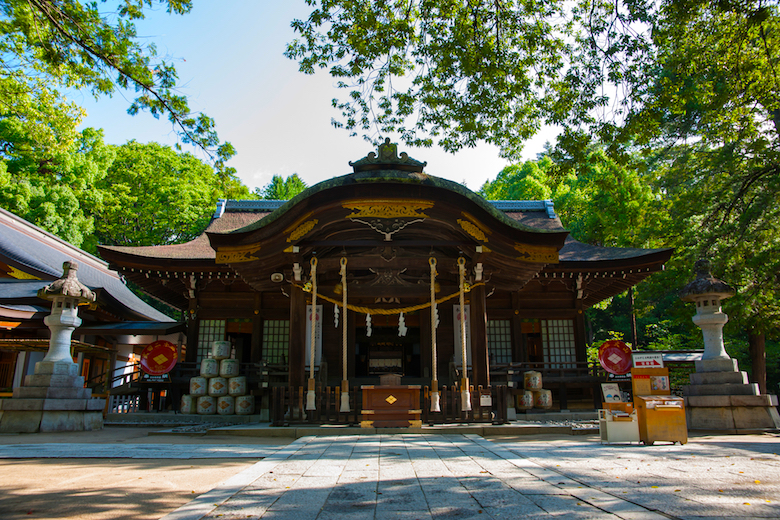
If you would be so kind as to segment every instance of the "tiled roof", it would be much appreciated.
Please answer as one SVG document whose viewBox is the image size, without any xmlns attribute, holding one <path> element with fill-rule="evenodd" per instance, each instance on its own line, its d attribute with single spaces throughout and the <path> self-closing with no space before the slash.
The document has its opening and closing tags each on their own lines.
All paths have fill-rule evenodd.
<svg viewBox="0 0 780 520">
<path fill-rule="evenodd" d="M 580 242 L 568 236 L 563 248 L 559 252 L 559 259 L 561 263 L 572 262 L 596 262 L 637 258 L 663 252 L 671 252 L 669 248 L 660 249 L 624 248 L 595 246 Z"/>
<path fill-rule="evenodd" d="M 63 273 L 62 266 L 65 261 L 74 260 L 79 264 L 78 277 L 80 281 L 94 291 L 103 290 L 114 300 L 140 319 L 147 319 L 157 321 L 173 321 L 172 319 L 142 301 L 126 286 L 116 272 L 110 270 L 105 262 L 42 230 L 8 211 L 0 209 L 0 256 L 7 264 L 42 279 L 38 281 L 27 281 L 3 285 L 0 299 L 6 297 L 6 290 L 9 297 L 21 292 L 28 291 L 41 284 L 47 284 L 61 277 Z"/>
<path fill-rule="evenodd" d="M 115 251 L 125 254 L 148 258 L 192 260 L 215 260 L 216 252 L 211 246 L 206 232 L 224 233 L 242 228 L 259 220 L 269 214 L 268 212 L 225 211 L 221 217 L 213 219 L 203 234 L 191 241 L 183 244 L 136 247 L 116 246 L 99 246 L 100 250 Z"/>
<path fill-rule="evenodd" d="M 280 207 L 284 201 L 220 201 L 217 212 L 205 231 L 217 233 L 226 233 L 243 228 L 259 221 L 271 213 L 273 207 Z M 216 254 L 205 233 L 185 244 L 139 247 L 101 246 L 101 249 L 147 258 L 214 261 Z M 525 226 L 544 231 L 566 231 L 555 213 L 551 201 L 486 201 L 506 214 L 509 218 Z M 621 248 L 594 246 L 580 242 L 568 236 L 564 246 L 560 251 L 560 262 L 594 262 L 635 258 L 669 250 L 661 249 Z"/>
</svg>

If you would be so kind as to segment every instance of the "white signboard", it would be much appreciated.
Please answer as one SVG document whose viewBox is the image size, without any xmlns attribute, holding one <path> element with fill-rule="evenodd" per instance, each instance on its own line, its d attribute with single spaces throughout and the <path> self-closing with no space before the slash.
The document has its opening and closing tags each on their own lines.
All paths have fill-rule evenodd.
<svg viewBox="0 0 780 520">
<path fill-rule="evenodd" d="M 633 367 L 638 368 L 664 368 L 662 353 L 642 353 L 632 352 Z"/>
<path fill-rule="evenodd" d="M 319 366 L 321 362 L 322 350 L 322 329 L 323 307 L 322 305 L 317 305 L 317 311 L 314 318 L 315 324 L 315 366 Z M 311 334 L 312 312 L 312 306 L 307 304 L 306 317 L 306 334 L 305 361 L 307 373 L 309 369 L 311 354 Z"/>
<path fill-rule="evenodd" d="M 456 368 L 462 368 L 462 362 L 461 329 L 461 321 L 460 305 L 456 303 L 453 307 L 453 316 L 454 334 L 455 338 L 454 347 L 455 362 Z M 470 324 L 470 305 L 464 305 L 465 313 L 467 363 L 468 368 L 472 366 Z"/>
</svg>

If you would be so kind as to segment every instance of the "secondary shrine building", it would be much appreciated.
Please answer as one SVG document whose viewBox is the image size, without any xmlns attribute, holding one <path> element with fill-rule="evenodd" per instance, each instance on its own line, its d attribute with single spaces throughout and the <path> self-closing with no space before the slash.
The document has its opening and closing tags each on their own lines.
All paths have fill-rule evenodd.
<svg viewBox="0 0 780 520">
<path fill-rule="evenodd" d="M 289 201 L 222 200 L 203 235 L 186 244 L 144 247 L 100 247 L 101 255 L 126 277 L 156 297 L 184 311 L 187 318 L 186 360 L 193 363 L 208 355 L 213 341 L 228 339 L 233 343 L 236 357 L 244 363 L 262 363 L 277 370 L 279 384 L 304 387 L 309 376 L 311 303 L 316 294 L 315 377 L 320 384 L 334 386 L 347 379 L 350 384 L 376 384 L 383 373 L 402 373 L 404 384 L 429 384 L 435 376 L 443 384 L 456 384 L 462 376 L 462 338 L 465 331 L 467 364 L 472 385 L 487 385 L 512 366 L 546 368 L 586 366 L 585 309 L 638 283 L 653 272 L 661 270 L 672 251 L 597 247 L 574 241 L 562 227 L 550 201 L 487 201 L 459 184 L 424 174 L 424 164 L 396 151 L 395 145 L 387 143 L 354 164 L 352 173 L 317 184 Z M 463 293 L 465 327 L 461 329 L 461 288 Z M 431 320 L 432 288 L 436 314 Z"/>
</svg>

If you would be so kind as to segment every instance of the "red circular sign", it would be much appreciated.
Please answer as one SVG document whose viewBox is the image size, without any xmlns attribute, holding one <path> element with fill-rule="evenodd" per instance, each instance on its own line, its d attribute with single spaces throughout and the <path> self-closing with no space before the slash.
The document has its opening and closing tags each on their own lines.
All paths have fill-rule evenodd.
<svg viewBox="0 0 780 520">
<path fill-rule="evenodd" d="M 631 348 L 627 346 L 624 342 L 617 340 L 610 340 L 603 343 L 599 350 L 599 360 L 601 365 L 607 372 L 618 375 L 626 374 L 630 371 L 632 364 L 632 353 Z"/>
<path fill-rule="evenodd" d="M 178 357 L 176 345 L 164 340 L 158 340 L 146 346 L 141 355 L 140 364 L 143 371 L 150 375 L 162 375 L 168 373 L 175 366 Z"/>
</svg>

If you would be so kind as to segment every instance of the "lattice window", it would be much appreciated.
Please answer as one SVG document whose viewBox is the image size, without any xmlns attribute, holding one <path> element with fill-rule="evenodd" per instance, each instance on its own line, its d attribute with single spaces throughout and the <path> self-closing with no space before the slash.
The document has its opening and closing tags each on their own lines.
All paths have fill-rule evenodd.
<svg viewBox="0 0 780 520">
<path fill-rule="evenodd" d="M 226 320 L 200 320 L 198 340 L 197 351 L 197 360 L 199 363 L 202 359 L 210 356 L 213 341 L 220 341 L 225 339 Z"/>
<path fill-rule="evenodd" d="M 487 330 L 488 355 L 491 364 L 512 363 L 511 320 L 488 320 Z"/>
<path fill-rule="evenodd" d="M 576 362 L 576 349 L 574 327 L 574 320 L 541 320 L 542 342 L 545 362 L 553 363 L 550 368 L 567 368 L 574 365 L 566 364 Z"/>
<path fill-rule="evenodd" d="M 289 328 L 290 324 L 289 320 L 265 320 L 263 327 L 263 357 L 265 361 L 271 364 L 286 364 L 287 360 L 289 341 Z"/>
</svg>

